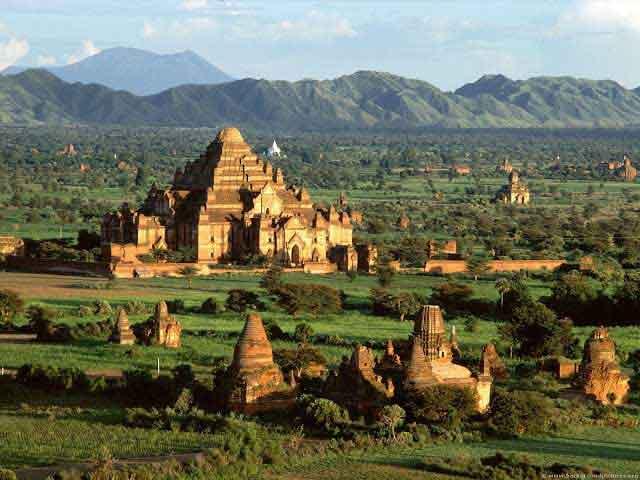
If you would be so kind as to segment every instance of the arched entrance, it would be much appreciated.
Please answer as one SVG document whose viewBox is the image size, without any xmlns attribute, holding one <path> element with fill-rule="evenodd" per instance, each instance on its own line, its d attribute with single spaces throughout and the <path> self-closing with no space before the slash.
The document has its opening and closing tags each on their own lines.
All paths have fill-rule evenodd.
<svg viewBox="0 0 640 480">
<path fill-rule="evenodd" d="M 291 250 L 291 263 L 295 265 L 299 265 L 301 263 L 300 260 L 300 249 L 298 245 L 294 245 Z"/>
<path fill-rule="evenodd" d="M 319 254 L 317 249 L 314 249 L 313 253 L 312 254 L 312 261 L 315 262 L 319 262 Z"/>
</svg>

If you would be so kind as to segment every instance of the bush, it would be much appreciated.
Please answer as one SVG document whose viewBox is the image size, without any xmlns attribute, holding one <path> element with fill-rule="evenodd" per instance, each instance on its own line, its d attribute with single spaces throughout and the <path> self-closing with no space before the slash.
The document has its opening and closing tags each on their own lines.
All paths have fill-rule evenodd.
<svg viewBox="0 0 640 480">
<path fill-rule="evenodd" d="M 240 313 L 246 312 L 248 309 L 259 310 L 259 311 L 264 309 L 264 303 L 259 300 L 259 295 L 254 292 L 241 289 L 233 289 L 228 292 L 228 296 L 225 305 L 226 309 L 229 310 Z"/>
<path fill-rule="evenodd" d="M 553 415 L 553 407 L 551 401 L 540 393 L 531 391 L 516 391 L 496 390 L 491 401 L 489 427 L 500 436 L 515 437 L 527 434 L 539 434 L 547 432 L 551 428 Z"/>
<path fill-rule="evenodd" d="M 261 279 L 260 284 L 261 287 L 267 290 L 267 292 L 271 294 L 275 293 L 282 284 L 282 268 L 278 265 L 272 265 L 264 274 Z"/>
<path fill-rule="evenodd" d="M 34 366 L 30 364 L 26 364 L 19 368 L 16 377 L 16 381 L 32 388 L 36 388 L 50 392 L 55 391 L 87 390 L 91 383 L 87 376 L 80 370 L 73 368 L 61 368 Z"/>
<path fill-rule="evenodd" d="M 305 425 L 315 430 L 328 435 L 335 436 L 339 434 L 342 428 L 349 420 L 348 412 L 337 404 L 330 400 L 322 398 L 315 398 L 305 395 L 298 399 L 299 408 L 301 408 Z"/>
<path fill-rule="evenodd" d="M 342 311 L 342 296 L 340 291 L 334 288 L 328 286 L 315 284 L 283 284 L 274 292 L 278 299 L 278 304 L 290 314 L 295 315 L 302 312 L 306 312 L 314 314 L 319 314 L 336 313 Z"/>
<path fill-rule="evenodd" d="M 0 321 L 5 324 L 12 323 L 16 316 L 24 311 L 24 300 L 19 295 L 19 294 L 11 290 L 0 290 Z"/>
<path fill-rule="evenodd" d="M 392 293 L 384 289 L 378 288 L 371 289 L 370 295 L 372 303 L 372 310 L 375 315 L 386 316 L 392 316 L 397 317 L 400 321 L 404 321 L 407 316 L 413 316 L 419 312 L 422 306 L 426 303 L 424 297 L 412 292 L 406 292 Z"/>
<path fill-rule="evenodd" d="M 129 301 L 125 304 L 124 309 L 128 315 L 140 315 L 149 313 L 150 309 L 148 305 L 143 302 L 139 300 L 132 300 L 134 301 Z"/>
<path fill-rule="evenodd" d="M 314 332 L 312 327 L 307 323 L 300 323 L 295 326 L 294 337 L 295 341 L 299 343 L 305 344 L 309 343 L 312 339 Z"/>
<path fill-rule="evenodd" d="M 92 307 L 93 312 L 95 315 L 104 316 L 113 315 L 113 310 L 111 306 L 108 301 L 102 300 L 97 300 L 93 302 Z"/>
<path fill-rule="evenodd" d="M 390 437 L 395 440 L 396 438 L 396 429 L 403 425 L 406 415 L 406 413 L 404 409 L 397 404 L 385 406 L 379 413 L 378 420 L 381 426 L 381 430 L 383 434 Z"/>
<path fill-rule="evenodd" d="M 263 320 L 263 323 L 267 336 L 271 341 L 276 340 L 290 340 L 289 335 L 272 319 L 268 318 Z"/>
<path fill-rule="evenodd" d="M 217 303 L 214 298 L 210 297 L 209 297 L 202 303 L 200 307 L 199 312 L 203 314 L 215 314 L 219 313 L 219 308 Z"/>
<path fill-rule="evenodd" d="M 467 388 L 461 388 L 442 385 L 436 385 L 422 391 L 409 393 L 406 401 L 405 408 L 410 419 L 419 423 L 440 425 L 446 429 L 456 429 L 465 421 L 476 412 L 478 399 L 475 392 Z"/>
<path fill-rule="evenodd" d="M 11 470 L 0 468 L 0 480 L 17 480 L 17 477 L 15 473 Z"/>
<path fill-rule="evenodd" d="M 167 306 L 169 313 L 174 314 L 182 314 L 186 313 L 186 307 L 183 299 L 175 299 L 173 300 L 166 301 Z"/>
</svg>

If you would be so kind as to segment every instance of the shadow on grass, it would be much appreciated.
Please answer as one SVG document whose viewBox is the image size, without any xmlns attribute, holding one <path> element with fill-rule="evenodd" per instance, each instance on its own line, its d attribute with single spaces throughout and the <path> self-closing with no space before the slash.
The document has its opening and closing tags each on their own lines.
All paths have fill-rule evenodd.
<svg viewBox="0 0 640 480">
<path fill-rule="evenodd" d="M 640 449 L 637 445 L 588 439 L 579 439 L 567 437 L 555 437 L 547 439 L 527 439 L 500 441 L 489 441 L 482 443 L 483 447 L 523 454 L 548 454 L 556 456 L 561 455 L 580 457 L 596 457 L 602 460 L 640 461 Z M 618 445 L 627 445 L 627 448 L 623 448 Z"/>
</svg>

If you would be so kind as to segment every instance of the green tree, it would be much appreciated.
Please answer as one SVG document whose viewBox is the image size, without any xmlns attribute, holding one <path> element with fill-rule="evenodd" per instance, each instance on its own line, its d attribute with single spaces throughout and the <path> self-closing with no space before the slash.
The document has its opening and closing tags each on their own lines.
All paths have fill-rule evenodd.
<svg viewBox="0 0 640 480">
<path fill-rule="evenodd" d="M 395 271 L 387 265 L 378 265 L 376 273 L 377 274 L 377 278 L 379 285 L 383 288 L 389 288 L 395 275 Z"/>
<path fill-rule="evenodd" d="M 17 315 L 23 312 L 24 308 L 24 301 L 16 291 L 6 290 L 0 290 L 0 320 L 5 324 L 11 324 Z"/>
<path fill-rule="evenodd" d="M 486 255 L 482 254 L 473 255 L 473 256 L 467 260 L 467 269 L 473 276 L 475 281 L 477 281 L 478 277 L 482 275 L 487 273 L 490 269 L 489 263 L 490 259 Z"/>
<path fill-rule="evenodd" d="M 406 415 L 405 410 L 397 404 L 385 406 L 380 412 L 378 420 L 382 426 L 384 431 L 394 440 L 396 439 L 396 431 L 404 422 Z"/>
<path fill-rule="evenodd" d="M 191 289 L 192 287 L 192 282 L 194 277 L 197 273 L 198 271 L 195 267 L 191 266 L 185 266 L 180 269 L 179 272 L 185 279 L 187 283 L 188 288 Z"/>
<path fill-rule="evenodd" d="M 512 314 L 499 330 L 502 337 L 516 347 L 517 352 L 523 356 L 538 358 L 547 355 L 555 355 L 568 353 L 576 341 L 572 334 L 572 323 L 569 319 L 558 320 L 554 312 L 540 302 L 532 301 L 515 308 Z"/>
</svg>

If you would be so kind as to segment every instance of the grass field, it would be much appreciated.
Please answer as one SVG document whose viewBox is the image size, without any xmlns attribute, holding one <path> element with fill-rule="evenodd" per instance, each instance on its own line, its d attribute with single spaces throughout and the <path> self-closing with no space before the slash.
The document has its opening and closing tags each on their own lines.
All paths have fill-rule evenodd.
<svg viewBox="0 0 640 480">
<path fill-rule="evenodd" d="M 107 445 L 115 458 L 170 454 L 201 450 L 216 443 L 216 436 L 131 429 L 121 426 L 124 409 L 117 404 L 83 398 L 39 399 L 30 393 L 0 392 L 0 465 L 12 467 L 70 462 L 95 458 L 101 446 Z M 580 427 L 553 437 L 457 444 L 434 444 L 414 449 L 398 448 L 294 461 L 281 469 L 264 471 L 267 478 L 301 479 L 416 478 L 450 480 L 450 476 L 425 472 L 416 468 L 424 460 L 463 455 L 475 458 L 492 455 L 496 452 L 527 454 L 533 462 L 548 464 L 555 462 L 593 466 L 617 473 L 632 473 L 640 469 L 640 429 L 619 429 L 599 427 Z M 0 343 L 0 366 L 12 368 L 29 363 L 97 370 L 139 368 L 154 370 L 159 357 L 163 373 L 179 363 L 191 363 L 200 375 L 210 375 L 215 356 L 229 358 L 244 321 L 243 314 L 224 312 L 216 315 L 190 313 L 178 316 L 183 325 L 183 348 L 176 350 L 154 347 L 135 347 L 135 354 L 130 353 L 131 348 L 109 344 L 103 339 L 89 338 L 65 345 Z M 114 307 L 135 298 L 151 304 L 163 299 L 183 299 L 189 307 L 195 307 L 211 296 L 222 305 L 229 289 L 242 288 L 259 292 L 266 301 L 266 294 L 259 286 L 259 275 L 238 273 L 194 278 L 192 288 L 181 278 L 106 281 L 102 279 L 0 272 L 0 288 L 13 288 L 30 302 L 54 306 L 65 313 L 61 321 L 71 324 L 99 319 L 73 316 L 76 308 L 97 299 L 107 299 Z M 276 321 L 285 331 L 293 332 L 296 324 L 304 320 L 311 324 L 316 334 L 337 336 L 354 341 L 406 339 L 412 329 L 412 323 L 373 316 L 368 309 L 369 290 L 377 285 L 374 276 L 359 276 L 352 283 L 345 275 L 315 276 L 288 273 L 285 281 L 322 283 L 343 289 L 347 295 L 347 308 L 342 314 L 292 317 L 270 302 L 262 316 Z M 489 319 L 481 321 L 478 332 L 466 332 L 463 319 L 446 317 L 448 327 L 456 325 L 462 350 L 478 356 L 482 345 L 489 341 L 498 341 L 497 324 Z M 415 291 L 426 295 L 446 279 L 432 276 L 399 274 L 393 280 L 393 289 Z M 640 341 L 640 327 L 611 328 L 611 333 L 622 353 L 636 348 Z M 493 280 L 465 281 L 474 287 L 476 297 L 498 299 Z M 346 348 L 318 345 L 333 367 L 351 351 Z M 531 279 L 531 287 L 536 296 L 548 294 L 547 284 Z M 295 343 L 276 341 L 273 348 L 293 348 Z M 583 341 L 593 328 L 577 328 L 577 332 Z M 145 320 L 147 316 L 131 316 L 132 323 Z M 204 337 L 195 334 L 203 331 L 212 332 Z"/>
<path fill-rule="evenodd" d="M 72 324 L 100 319 L 74 316 L 77 307 L 99 299 L 106 299 L 115 307 L 133 299 L 141 300 L 151 305 L 161 300 L 183 299 L 188 307 L 198 307 L 206 298 L 213 297 L 222 306 L 230 289 L 239 288 L 261 292 L 268 304 L 266 311 L 261 313 L 264 319 L 273 320 L 286 331 L 292 333 L 299 322 L 309 322 L 317 335 L 338 336 L 346 340 L 364 343 L 370 340 L 406 339 L 412 330 L 412 322 L 400 322 L 392 318 L 374 316 L 369 312 L 368 300 L 369 290 L 377 285 L 375 276 L 359 276 L 352 283 L 345 275 L 315 276 L 300 274 L 285 275 L 285 281 L 322 283 L 342 289 L 347 295 L 346 309 L 343 313 L 317 316 L 306 314 L 293 317 L 271 303 L 259 286 L 260 277 L 253 274 L 226 274 L 194 278 L 191 289 L 181 278 L 162 278 L 139 280 L 116 280 L 110 289 L 105 288 L 106 280 L 75 277 L 13 273 L 0 273 L 0 287 L 16 290 L 30 302 L 53 306 L 65 313 L 62 322 Z M 244 324 L 244 315 L 229 311 L 214 315 L 191 313 L 177 316 L 183 325 L 183 349 L 173 350 L 157 347 L 138 347 L 134 356 L 127 353 L 129 348 L 106 343 L 104 339 L 83 339 L 68 345 L 0 343 L 0 367 L 15 368 L 25 363 L 44 364 L 55 366 L 74 366 L 85 369 L 125 369 L 135 367 L 155 369 L 159 357 L 163 369 L 187 362 L 192 363 L 200 370 L 207 370 L 216 356 L 230 357 L 238 334 Z M 448 327 L 455 325 L 463 348 L 478 355 L 482 346 L 489 341 L 498 342 L 497 323 L 485 320 L 481 321 L 479 332 L 466 332 L 463 318 L 447 317 Z M 416 291 L 428 297 L 433 287 L 447 280 L 443 278 L 424 275 L 396 275 L 393 284 L 393 289 Z M 619 327 L 610 330 L 622 353 L 630 351 L 640 342 L 640 327 Z M 474 288 L 476 297 L 498 299 L 492 280 L 466 281 Z M 332 365 L 336 365 L 343 355 L 350 355 L 349 349 L 321 344 L 320 349 Z M 543 282 L 531 280 L 531 289 L 537 295 L 547 294 L 548 290 Z M 584 340 L 592 329 L 588 327 L 576 328 L 579 336 Z M 295 347 L 293 343 L 275 341 L 274 348 Z M 131 323 L 144 321 L 149 315 L 130 316 Z M 204 330 L 208 335 L 197 335 Z M 214 334 L 224 334 L 222 339 Z"/>
</svg>

